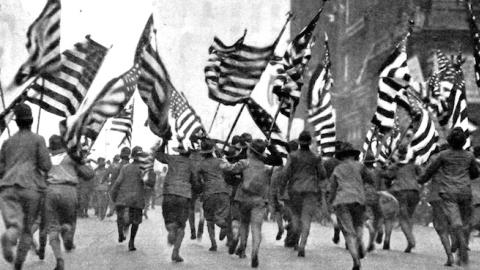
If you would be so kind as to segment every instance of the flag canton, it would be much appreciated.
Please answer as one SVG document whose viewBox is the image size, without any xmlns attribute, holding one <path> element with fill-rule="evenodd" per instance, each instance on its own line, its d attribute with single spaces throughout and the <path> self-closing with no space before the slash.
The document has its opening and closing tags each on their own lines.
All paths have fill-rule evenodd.
<svg viewBox="0 0 480 270">
<path fill-rule="evenodd" d="M 131 69 L 123 76 L 122 75 L 122 79 L 128 92 L 134 92 L 136 88 L 140 74 L 141 71 L 140 70 L 139 65 L 136 65 Z"/>
<path fill-rule="evenodd" d="M 172 94 L 171 106 L 172 110 L 172 116 L 175 118 L 179 118 L 182 113 L 186 111 L 189 107 L 188 104 L 180 94 L 176 91 L 175 90 Z"/>
</svg>

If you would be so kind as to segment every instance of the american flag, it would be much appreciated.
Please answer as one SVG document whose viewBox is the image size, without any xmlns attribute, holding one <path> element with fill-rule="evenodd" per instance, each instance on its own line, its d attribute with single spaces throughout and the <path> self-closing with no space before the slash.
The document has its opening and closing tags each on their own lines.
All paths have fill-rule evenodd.
<svg viewBox="0 0 480 270">
<path fill-rule="evenodd" d="M 284 115 L 288 117 L 293 113 L 292 108 L 295 109 L 299 101 L 303 84 L 303 75 L 307 65 L 311 57 L 311 48 L 313 45 L 313 32 L 315 29 L 323 9 L 323 8 L 318 11 L 313 19 L 309 23 L 290 43 L 282 59 L 275 65 L 276 69 L 276 76 L 273 82 L 273 93 L 278 96 L 279 99 L 284 101 L 281 104 L 280 112 Z"/>
<path fill-rule="evenodd" d="M 375 156 L 377 155 L 379 142 L 377 128 L 375 125 L 371 125 L 369 129 L 367 131 L 364 142 L 362 148 L 362 152 L 363 158 L 368 154 L 366 153 L 370 153 Z"/>
<path fill-rule="evenodd" d="M 26 47 L 29 53 L 29 58 L 20 68 L 14 78 L 14 84 L 18 86 L 24 83 L 30 78 L 38 75 L 42 73 L 49 73 L 59 68 L 61 59 L 60 52 L 60 29 L 61 7 L 60 0 L 48 0 L 44 8 L 37 19 L 31 24 L 27 32 L 27 40 Z"/>
<path fill-rule="evenodd" d="M 105 47 L 93 40 L 87 35 L 86 40 L 82 42 L 76 43 L 73 49 L 63 52 L 63 58 L 61 66 L 56 72 L 50 73 L 45 73 L 39 77 L 27 88 L 26 94 L 26 100 L 38 105 L 43 109 L 49 112 L 62 117 L 67 117 L 74 114 L 82 102 L 103 61 L 108 51 Z"/>
<path fill-rule="evenodd" d="M 448 105 L 447 100 L 449 96 L 452 89 L 455 78 L 455 74 L 456 72 L 449 58 L 441 51 L 437 50 L 435 54 L 437 61 L 438 70 L 432 74 L 428 81 L 428 88 L 429 96 L 428 105 L 431 110 L 438 118 L 442 118 L 444 114 L 448 112 Z"/>
<path fill-rule="evenodd" d="M 172 116 L 175 120 L 175 127 L 177 135 L 182 138 L 192 139 L 192 136 L 197 136 L 206 135 L 205 129 L 201 122 L 200 118 L 189 104 L 185 96 L 177 91 L 173 89 L 171 99 L 170 108 Z"/>
<path fill-rule="evenodd" d="M 461 127 L 467 136 L 467 141 L 464 146 L 465 149 L 468 149 L 471 145 L 469 128 L 470 124 L 468 119 L 465 83 L 463 72 L 460 66 L 458 66 L 455 80 L 453 88 L 450 93 L 448 100 L 449 108 L 448 112 L 444 118 L 440 122 L 441 125 L 447 125 L 451 130 L 455 127 Z"/>
<path fill-rule="evenodd" d="M 480 86 L 480 33 L 475 21 L 477 19 L 476 18 L 473 14 L 471 3 L 472 2 L 468 1 L 465 3 L 467 4 L 467 8 L 469 15 L 469 19 L 470 31 L 472 39 L 473 47 L 473 53 L 475 60 L 475 65 L 474 67 L 475 71 L 476 83 L 479 88 Z"/>
<path fill-rule="evenodd" d="M 395 116 L 399 91 L 407 86 L 410 80 L 409 70 L 407 64 L 406 44 L 407 40 L 406 37 L 395 49 L 382 66 L 379 73 L 377 104 L 377 108 L 374 116 L 371 122 L 378 127 L 378 131 L 383 134 L 391 130 L 394 126 Z"/>
<path fill-rule="evenodd" d="M 234 105 L 243 101 L 248 98 L 258 82 L 260 78 L 273 56 L 275 48 L 278 42 L 279 38 L 276 39 L 273 44 L 266 47 L 255 47 L 244 43 L 246 30 L 244 35 L 231 46 L 225 45 L 218 37 L 214 37 L 213 43 L 209 49 L 209 58 L 206 67 L 204 68 L 205 78 L 209 91 L 209 97 L 213 100 L 217 101 L 225 105 Z"/>
<path fill-rule="evenodd" d="M 146 24 L 137 46 L 135 60 L 140 66 L 140 75 L 138 81 L 138 87 L 139 93 L 142 99 L 148 107 L 148 125 L 151 131 L 156 135 L 160 137 L 164 136 L 170 128 L 168 121 L 168 111 L 171 94 L 174 89 L 167 71 L 157 51 L 155 51 L 152 45 L 151 33 L 153 32 L 153 16 L 151 15 Z"/>
<path fill-rule="evenodd" d="M 333 156 L 335 152 L 336 131 L 335 126 L 335 112 L 332 105 L 330 90 L 333 84 L 333 78 L 331 72 L 331 63 L 328 42 L 328 38 L 326 35 L 325 42 L 325 50 L 323 62 L 319 64 L 312 76 L 310 83 L 307 101 L 308 99 L 308 121 L 314 129 L 314 137 L 321 153 L 326 156 Z"/>
<path fill-rule="evenodd" d="M 439 138 L 438 132 L 436 131 L 434 122 L 431 118 L 427 110 L 421 107 L 421 116 L 420 121 L 417 129 L 414 133 L 411 141 L 409 145 L 407 156 L 411 155 L 417 165 L 422 165 L 427 162 L 433 152 L 437 149 L 438 145 L 437 143 Z"/>
<path fill-rule="evenodd" d="M 81 136 L 88 137 L 94 141 L 97 137 L 105 123 L 107 119 L 118 115 L 124 108 L 135 91 L 140 70 L 138 66 L 136 65 L 122 75 L 109 81 L 89 107 L 81 111 L 61 122 L 61 134 L 67 144 L 70 153 L 76 154 L 80 149 Z"/>
<path fill-rule="evenodd" d="M 119 145 L 119 146 L 125 143 L 126 142 L 131 146 L 132 131 L 133 119 L 133 111 L 134 101 L 132 97 L 132 103 L 128 106 L 125 107 L 116 117 L 112 118 L 112 124 L 111 129 L 112 131 L 116 131 L 124 134 L 124 136 Z"/>
<path fill-rule="evenodd" d="M 271 142 L 275 145 L 278 152 L 286 154 L 287 153 L 286 148 L 287 143 L 281 131 L 277 125 L 274 121 L 273 117 L 260 105 L 252 98 L 248 98 L 246 102 L 246 106 L 253 120 L 257 126 L 267 138 L 270 138 Z"/>
</svg>

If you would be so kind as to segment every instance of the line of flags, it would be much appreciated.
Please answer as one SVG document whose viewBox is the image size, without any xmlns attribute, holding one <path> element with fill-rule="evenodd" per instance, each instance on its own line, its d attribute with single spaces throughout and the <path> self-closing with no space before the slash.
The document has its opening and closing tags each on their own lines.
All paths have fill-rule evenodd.
<svg viewBox="0 0 480 270">
<path fill-rule="evenodd" d="M 87 138 L 94 142 L 109 117 L 114 119 L 112 130 L 124 133 L 122 143 L 131 141 L 133 118 L 133 105 L 127 106 L 136 88 L 148 108 L 148 124 L 152 132 L 162 138 L 170 130 L 168 111 L 174 119 L 176 133 L 182 138 L 193 138 L 207 135 L 200 118 L 191 106 L 183 93 L 176 90 L 158 53 L 153 16 L 149 17 L 137 45 L 133 67 L 122 75 L 111 80 L 89 104 L 84 104 L 85 97 L 109 49 L 87 36 L 85 41 L 77 43 L 73 49 L 60 53 L 60 0 L 48 0 L 44 9 L 28 29 L 26 46 L 30 56 L 16 74 L 13 84 L 19 86 L 32 78 L 36 78 L 16 102 L 30 101 L 45 110 L 65 118 L 61 125 L 62 134 L 72 155 L 77 155 L 83 145 L 82 138 Z M 443 52 L 437 51 L 438 70 L 430 77 L 427 88 L 416 92 L 411 88 L 415 83 L 411 78 L 407 64 L 406 36 L 383 64 L 379 72 L 377 108 L 371 122 L 372 126 L 367 134 L 363 150 L 377 152 L 381 160 L 387 161 L 403 138 L 399 131 L 396 114 L 398 107 L 405 108 L 412 120 L 412 136 L 408 143 L 409 151 L 408 157 L 418 163 L 425 163 L 437 147 L 438 135 L 431 114 L 437 116 L 441 125 L 451 128 L 459 126 L 469 135 L 469 123 L 461 56 L 454 64 Z M 216 36 L 209 50 L 209 59 L 204 71 L 210 98 L 225 105 L 245 104 L 253 120 L 266 136 L 281 145 L 286 145 L 284 135 L 275 123 L 275 119 L 250 96 L 268 65 L 272 64 L 275 68 L 275 78 L 273 82 L 273 93 L 281 100 L 279 112 L 288 117 L 293 116 L 301 94 L 306 68 L 312 56 L 311 48 L 314 44 L 314 33 L 323 7 L 289 44 L 282 57 L 275 57 L 274 52 L 281 35 L 270 45 L 265 47 L 254 47 L 244 43 L 246 33 L 231 46 L 226 45 Z M 314 72 L 308 90 L 308 121 L 313 129 L 318 149 L 324 156 L 332 156 L 335 151 L 336 134 L 335 117 L 330 91 L 333 85 L 328 38 L 326 37 L 323 59 Z M 468 2 L 472 40 L 474 45 L 475 69 L 478 83 L 480 87 L 480 35 Z M 0 114 L 0 131 L 4 130 L 11 116 L 11 111 L 6 110 Z M 470 137 L 465 147 L 470 147 Z"/>
</svg>

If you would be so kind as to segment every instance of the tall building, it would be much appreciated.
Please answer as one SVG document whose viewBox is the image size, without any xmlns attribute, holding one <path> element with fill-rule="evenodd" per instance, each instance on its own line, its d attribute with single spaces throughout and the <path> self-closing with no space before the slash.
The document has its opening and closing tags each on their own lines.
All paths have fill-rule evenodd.
<svg viewBox="0 0 480 270">
<path fill-rule="evenodd" d="M 360 146 L 376 107 L 377 95 L 378 70 L 398 42 L 406 32 L 409 18 L 415 21 L 414 31 L 408 42 L 407 52 L 409 58 L 408 62 L 413 78 L 418 81 L 426 81 L 434 68 L 434 53 L 438 48 L 450 56 L 461 51 L 466 60 L 463 69 L 465 74 L 469 117 L 476 123 L 480 123 L 480 92 L 475 83 L 473 49 L 469 31 L 465 2 L 460 0 L 410 0 L 406 1 L 384 0 L 340 0 L 327 2 L 327 6 L 318 29 L 329 32 L 335 83 L 332 92 L 334 106 L 337 112 L 337 137 Z M 322 1 L 306 0 L 302 1 L 292 1 L 292 10 L 296 15 L 297 20 L 291 25 L 291 36 L 295 35 L 308 21 L 313 11 L 321 6 Z M 310 69 L 312 70 L 321 58 L 323 48 L 317 44 L 314 49 Z M 473 134 L 473 143 L 480 143 L 480 137 L 478 131 Z M 474 6 L 474 11 L 478 16 L 480 6 L 477 2 Z M 317 36 L 323 38 L 321 31 Z"/>
</svg>

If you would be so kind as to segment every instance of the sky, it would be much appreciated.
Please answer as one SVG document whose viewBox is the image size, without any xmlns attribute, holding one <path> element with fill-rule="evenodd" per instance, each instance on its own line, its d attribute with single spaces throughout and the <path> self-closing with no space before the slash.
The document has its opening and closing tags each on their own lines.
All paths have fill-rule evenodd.
<svg viewBox="0 0 480 270">
<path fill-rule="evenodd" d="M 108 81 L 124 72 L 132 66 L 135 47 L 141 32 L 149 15 L 153 12 L 157 36 L 157 45 L 159 53 L 169 72 L 176 89 L 185 93 L 190 103 L 200 116 L 205 127 L 209 129 L 217 103 L 209 99 L 203 71 L 208 57 L 208 48 L 216 34 L 227 44 L 231 44 L 242 35 L 244 29 L 249 29 L 245 41 L 249 45 L 264 46 L 270 45 L 277 35 L 285 20 L 285 15 L 290 8 L 289 0 L 264 1 L 260 0 L 182 0 L 178 1 L 164 0 L 63 0 L 62 5 L 61 30 L 61 50 L 72 48 L 73 44 L 82 40 L 88 33 L 96 41 L 110 49 L 87 95 L 87 100 L 91 100 L 103 87 Z M 24 45 L 26 41 L 25 34 L 28 27 L 41 11 L 47 0 L 2 0 L 0 7 L 0 37 L 4 43 L 0 45 L 0 79 L 4 88 L 10 83 L 17 69 L 28 56 Z M 158 139 L 143 125 L 147 117 L 146 107 L 136 93 L 132 145 L 140 145 L 148 150 Z M 240 107 L 221 106 L 210 136 L 221 139 L 225 138 Z M 108 130 L 108 125 L 93 147 L 97 155 L 111 157 L 117 152 L 122 135 Z M 251 95 L 273 115 L 277 104 L 268 89 L 271 72 L 269 68 Z M 39 133 L 47 139 L 50 135 L 58 133 L 58 122 L 60 118 L 43 111 L 41 115 Z M 256 137 L 263 137 L 245 109 L 242 115 L 235 133 L 250 132 Z M 288 28 L 277 48 L 277 54 L 282 55 L 289 38 Z M 296 118 L 292 134 L 293 139 L 303 128 L 303 121 Z M 5 92 L 7 106 L 22 89 Z M 277 124 L 286 129 L 287 120 L 281 117 Z M 15 132 L 15 124 L 10 124 L 11 132 Z M 5 131 L 0 140 L 4 140 L 8 135 Z M 39 111 L 32 106 L 35 116 Z"/>
</svg>

